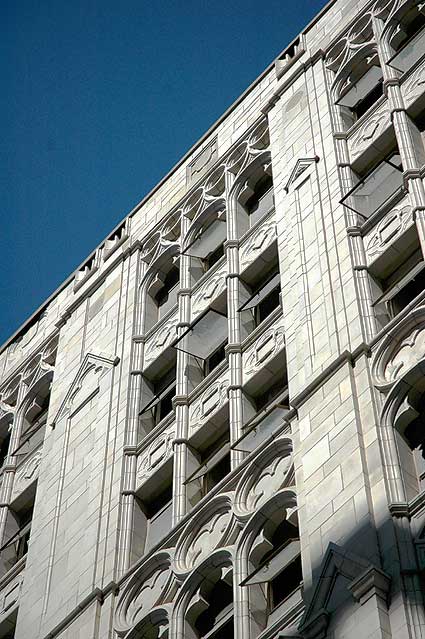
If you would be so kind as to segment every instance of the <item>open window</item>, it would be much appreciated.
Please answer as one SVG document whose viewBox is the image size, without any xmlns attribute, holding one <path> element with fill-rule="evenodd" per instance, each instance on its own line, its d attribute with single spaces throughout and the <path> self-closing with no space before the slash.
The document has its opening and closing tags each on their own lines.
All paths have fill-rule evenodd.
<svg viewBox="0 0 425 639">
<path fill-rule="evenodd" d="M 183 253 L 191 257 L 190 270 L 193 284 L 197 281 L 225 256 L 224 245 L 227 238 L 227 234 L 226 219 L 223 211 L 217 213 L 209 223 L 205 223 L 197 233 L 195 237 Z"/>
<path fill-rule="evenodd" d="M 144 555 L 166 535 L 172 529 L 172 458 L 161 468 L 161 472 L 155 473 L 141 488 L 136 495 L 132 547 L 134 559 Z"/>
<path fill-rule="evenodd" d="M 180 271 L 179 268 L 179 261 L 174 258 L 169 260 L 163 265 L 149 285 L 145 303 L 145 332 L 159 321 L 177 304 L 178 296 Z"/>
<path fill-rule="evenodd" d="M 381 327 L 395 317 L 421 294 L 425 291 L 425 264 L 415 226 L 411 227 L 390 255 L 386 255 L 378 262 L 369 268 L 372 289 L 374 293 L 374 304 L 375 314 Z"/>
<path fill-rule="evenodd" d="M 165 419 L 173 413 L 173 399 L 176 393 L 176 358 L 174 353 L 174 357 L 167 361 L 161 369 L 159 369 L 153 377 L 149 378 L 145 375 L 142 384 L 142 393 L 139 416 L 141 431 L 141 436 L 145 435 L 158 425 L 161 421 Z"/>
<path fill-rule="evenodd" d="M 204 377 L 206 376 L 219 366 L 225 359 L 225 347 L 227 343 L 228 328 L 227 327 L 227 317 L 225 313 L 211 308 L 209 308 L 196 319 L 191 325 L 173 344 L 174 348 L 185 352 L 192 356 L 196 361 Z"/>
<path fill-rule="evenodd" d="M 233 639 L 234 635 L 232 570 L 228 568 L 217 568 L 211 567 L 193 598 L 189 603 L 185 621 L 185 639 Z"/>
<path fill-rule="evenodd" d="M 425 16 L 423 7 L 419 7 L 419 3 L 411 5 L 399 22 L 391 40 L 391 44 L 395 52 L 392 57 L 388 60 L 388 64 L 399 71 L 403 73 L 408 71 L 425 56 Z"/>
<path fill-rule="evenodd" d="M 239 236 L 244 233 L 274 208 L 274 198 L 273 181 L 271 173 L 271 164 L 266 164 L 258 167 L 252 172 L 251 176 L 247 179 L 239 193 L 237 201 L 238 225 Z"/>
<path fill-rule="evenodd" d="M 0 550 L 0 566 L 1 574 L 4 574 L 26 555 L 28 551 L 35 498 L 36 487 L 34 483 L 22 494 L 13 503 L 9 508 L 6 521 L 4 542 Z"/>
<path fill-rule="evenodd" d="M 266 591 L 267 610 L 269 617 L 279 607 L 286 602 L 289 603 L 294 593 L 299 591 L 302 580 L 301 553 L 298 528 L 296 524 L 287 520 L 283 520 L 270 535 L 266 532 L 266 538 L 269 549 L 262 557 L 256 568 L 241 585 L 250 586 L 262 584 Z"/>
<path fill-rule="evenodd" d="M 230 460 L 230 448 L 229 433 L 228 430 L 207 446 L 199 446 L 198 450 L 191 453 L 192 457 L 192 465 L 195 465 L 195 469 L 188 478 L 185 483 L 190 485 L 190 494 L 195 495 L 191 499 L 191 503 L 195 503 L 203 497 L 223 479 L 229 474 L 231 469 Z"/>
<path fill-rule="evenodd" d="M 281 295 L 280 273 L 278 269 L 265 275 L 255 287 L 253 294 L 243 303 L 239 309 L 240 313 L 249 313 L 252 318 L 253 325 L 256 327 L 260 324 L 277 309 L 281 307 L 280 295 Z"/>
<path fill-rule="evenodd" d="M 372 108 L 383 94 L 383 77 L 382 70 L 378 63 L 373 64 L 369 58 L 365 58 L 355 66 L 350 73 L 347 79 L 336 103 L 341 109 L 341 114 L 346 128 L 348 128 L 371 108 Z"/>
<path fill-rule="evenodd" d="M 397 151 L 394 151 L 363 176 L 355 186 L 342 198 L 341 203 L 359 215 L 365 220 L 372 216 L 375 212 L 382 211 L 403 194 L 403 171 L 400 156 Z"/>
<path fill-rule="evenodd" d="M 27 409 L 25 413 L 19 444 L 11 454 L 18 458 L 18 464 L 20 463 L 43 443 L 45 435 L 50 397 L 50 380 L 46 380 L 43 385 L 39 387 L 37 394 Z"/>
</svg>

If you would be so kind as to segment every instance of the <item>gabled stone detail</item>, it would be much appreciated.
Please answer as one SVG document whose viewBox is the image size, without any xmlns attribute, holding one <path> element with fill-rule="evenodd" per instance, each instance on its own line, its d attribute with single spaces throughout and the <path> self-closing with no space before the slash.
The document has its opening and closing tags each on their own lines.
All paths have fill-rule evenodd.
<svg viewBox="0 0 425 639">
<path fill-rule="evenodd" d="M 284 188 L 287 193 L 288 193 L 291 187 L 301 175 L 301 174 L 305 172 L 310 165 L 319 161 L 319 156 L 313 156 L 315 157 L 301 158 L 297 160 L 294 167 Z"/>
<path fill-rule="evenodd" d="M 115 357 L 114 359 L 104 356 L 91 353 L 87 353 L 77 372 L 77 373 L 66 394 L 52 422 L 52 428 L 65 416 L 74 412 L 75 408 L 81 406 L 87 399 L 95 394 L 99 387 L 100 379 L 106 372 L 119 363 L 119 358 Z M 83 388 L 85 392 L 81 396 L 80 394 Z"/>
</svg>

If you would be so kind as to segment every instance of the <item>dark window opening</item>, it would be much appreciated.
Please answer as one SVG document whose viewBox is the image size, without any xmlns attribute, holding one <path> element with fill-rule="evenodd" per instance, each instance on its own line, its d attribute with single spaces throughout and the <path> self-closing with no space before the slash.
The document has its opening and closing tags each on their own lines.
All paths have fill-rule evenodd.
<svg viewBox="0 0 425 639">
<path fill-rule="evenodd" d="M 204 477 L 204 481 L 203 494 L 205 495 L 223 479 L 229 474 L 231 470 L 230 457 L 230 451 L 221 460 L 206 473 Z"/>
<path fill-rule="evenodd" d="M 261 410 L 272 402 L 285 390 L 287 386 L 287 379 L 282 377 L 280 381 L 264 390 L 261 394 L 258 394 L 255 398 L 255 406 L 257 411 Z"/>
<path fill-rule="evenodd" d="M 155 298 L 158 308 L 160 308 L 166 304 L 169 300 L 171 292 L 178 286 L 179 282 L 179 270 L 176 266 L 172 266 L 172 267 L 165 277 L 163 284 L 161 288 L 156 295 Z M 172 300 L 174 300 L 174 296 L 172 296 Z"/>
<path fill-rule="evenodd" d="M 419 11 L 415 18 L 414 18 L 407 23 L 402 24 L 400 33 L 404 33 L 402 39 L 397 43 L 396 47 L 396 51 L 398 51 L 410 40 L 417 34 L 425 27 L 425 15 Z"/>
<path fill-rule="evenodd" d="M 9 447 L 11 436 L 11 432 L 8 432 L 4 438 L 1 442 L 0 447 L 0 467 L 1 467 L 5 464 L 8 454 Z"/>
<path fill-rule="evenodd" d="M 172 484 L 170 483 L 159 493 L 149 501 L 145 500 L 143 502 L 143 508 L 145 512 L 147 517 L 150 519 L 154 518 L 157 514 L 161 512 L 166 505 L 172 500 Z"/>
<path fill-rule="evenodd" d="M 399 313 L 412 301 L 425 290 L 425 269 L 423 269 L 389 301 L 389 308 L 391 317 L 395 317 Z"/>
<path fill-rule="evenodd" d="M 220 579 L 213 587 L 208 597 L 209 606 L 205 611 L 200 614 L 195 623 L 195 628 L 198 632 L 201 638 L 209 637 L 230 639 L 233 635 L 233 624 L 230 625 L 227 617 L 233 608 L 233 587 Z M 209 634 L 216 626 L 220 626 L 217 629 L 218 635 L 214 632 Z M 221 622 L 225 622 L 223 626 Z"/>
<path fill-rule="evenodd" d="M 265 299 L 260 302 L 257 308 L 256 319 L 257 326 L 265 319 L 277 308 L 280 306 L 280 286 L 277 286 L 274 290 L 269 293 Z"/>
<path fill-rule="evenodd" d="M 226 341 L 216 350 L 204 361 L 204 375 L 206 376 L 219 366 L 220 363 L 225 360 L 226 355 L 225 352 L 225 347 L 228 341 Z"/>
<path fill-rule="evenodd" d="M 255 223 L 272 208 L 274 203 L 273 188 L 273 182 L 272 178 L 268 173 L 259 179 L 254 188 L 254 193 L 246 200 L 245 208 L 250 218 L 250 223 L 251 227 Z"/>
<path fill-rule="evenodd" d="M 272 610 L 280 604 L 299 587 L 302 580 L 302 571 L 301 558 L 299 555 L 295 560 L 273 579 L 269 582 L 269 602 L 270 610 Z"/>
<path fill-rule="evenodd" d="M 224 244 L 220 244 L 217 248 L 210 253 L 203 261 L 202 259 L 203 265 L 203 269 L 205 273 L 214 266 L 224 255 Z"/>
<path fill-rule="evenodd" d="M 381 80 L 377 85 L 373 87 L 371 91 L 351 109 L 357 120 L 370 109 L 379 99 L 383 94 L 383 84 Z"/>
</svg>

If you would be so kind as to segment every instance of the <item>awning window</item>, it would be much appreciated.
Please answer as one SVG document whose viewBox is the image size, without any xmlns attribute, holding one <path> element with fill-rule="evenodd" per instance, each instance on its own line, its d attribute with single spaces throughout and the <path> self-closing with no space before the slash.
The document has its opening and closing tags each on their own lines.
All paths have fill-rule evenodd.
<svg viewBox="0 0 425 639">
<path fill-rule="evenodd" d="M 280 274 L 281 273 L 277 272 L 250 297 L 238 310 L 243 311 L 253 309 L 257 307 L 271 292 L 280 286 Z"/>
<path fill-rule="evenodd" d="M 216 465 L 220 462 L 229 454 L 230 448 L 230 443 L 226 442 L 219 450 L 210 455 L 194 473 L 193 472 L 185 482 L 187 484 L 193 481 L 200 479 L 213 469 Z"/>
<path fill-rule="evenodd" d="M 300 554 L 301 551 L 299 539 L 295 539 L 288 542 L 288 544 L 283 548 L 277 550 L 276 552 L 265 564 L 261 566 L 243 581 L 240 585 L 245 586 L 269 582 L 274 579 L 277 575 L 290 565 Z"/>
<path fill-rule="evenodd" d="M 356 83 L 349 88 L 337 102 L 338 105 L 352 109 L 367 96 L 382 79 L 383 77 L 381 68 L 377 66 L 372 66 Z"/>
<path fill-rule="evenodd" d="M 142 400 L 141 408 L 139 414 L 140 416 L 148 411 L 154 410 L 160 403 L 173 389 L 176 385 L 176 381 L 174 380 L 167 385 L 161 391 L 150 398 L 146 398 L 144 402 Z M 142 396 L 147 394 L 146 393 L 142 393 Z"/>
<path fill-rule="evenodd" d="M 205 228 L 201 228 L 195 238 L 183 252 L 181 253 L 186 255 L 204 260 L 219 246 L 224 243 L 227 237 L 227 228 L 225 219 L 220 219 L 215 221 Z"/>
<path fill-rule="evenodd" d="M 397 282 L 392 285 L 387 291 L 374 302 L 373 306 L 389 301 L 393 298 L 406 286 L 425 268 L 425 261 L 421 261 L 413 267 L 408 273 Z"/>
<path fill-rule="evenodd" d="M 400 155 L 395 154 L 386 159 L 368 174 L 342 198 L 341 203 L 362 216 L 366 219 L 369 217 L 389 200 L 397 191 L 401 191 L 403 187 L 403 178 Z"/>
<path fill-rule="evenodd" d="M 171 345 L 175 348 L 181 350 L 199 359 L 206 360 L 214 352 L 221 347 L 227 339 L 228 330 L 227 323 L 227 318 L 224 314 L 212 309 L 208 309 Z"/>
<path fill-rule="evenodd" d="M 422 59 L 425 55 L 425 29 L 422 29 L 421 31 L 408 40 L 400 50 L 388 60 L 388 65 L 403 73 L 404 73 L 411 69 L 416 62 Z"/>
<path fill-rule="evenodd" d="M 284 419 L 290 410 L 288 396 L 288 392 L 286 391 L 279 399 L 274 402 L 272 406 L 264 409 L 256 415 L 246 424 L 244 433 L 232 446 L 233 449 L 249 453 L 256 449 L 262 443 L 268 439 L 279 427 L 283 425 Z"/>
<path fill-rule="evenodd" d="M 31 450 L 31 446 L 26 446 L 34 436 L 37 433 L 44 427 L 46 426 L 46 419 L 38 421 L 27 430 L 22 436 L 20 440 L 19 446 L 11 453 L 11 456 L 16 456 L 27 455 Z"/>
</svg>

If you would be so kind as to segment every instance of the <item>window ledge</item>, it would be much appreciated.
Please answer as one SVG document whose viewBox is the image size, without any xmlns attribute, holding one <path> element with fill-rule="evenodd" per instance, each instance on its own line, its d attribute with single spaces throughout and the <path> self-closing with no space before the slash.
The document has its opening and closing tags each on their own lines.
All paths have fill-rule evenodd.
<svg viewBox="0 0 425 639">
<path fill-rule="evenodd" d="M 280 318 L 284 319 L 283 318 L 283 312 L 281 307 L 274 309 L 271 314 L 260 323 L 245 339 L 242 343 L 242 352 L 244 351 L 256 342 L 257 339 Z"/>
</svg>

